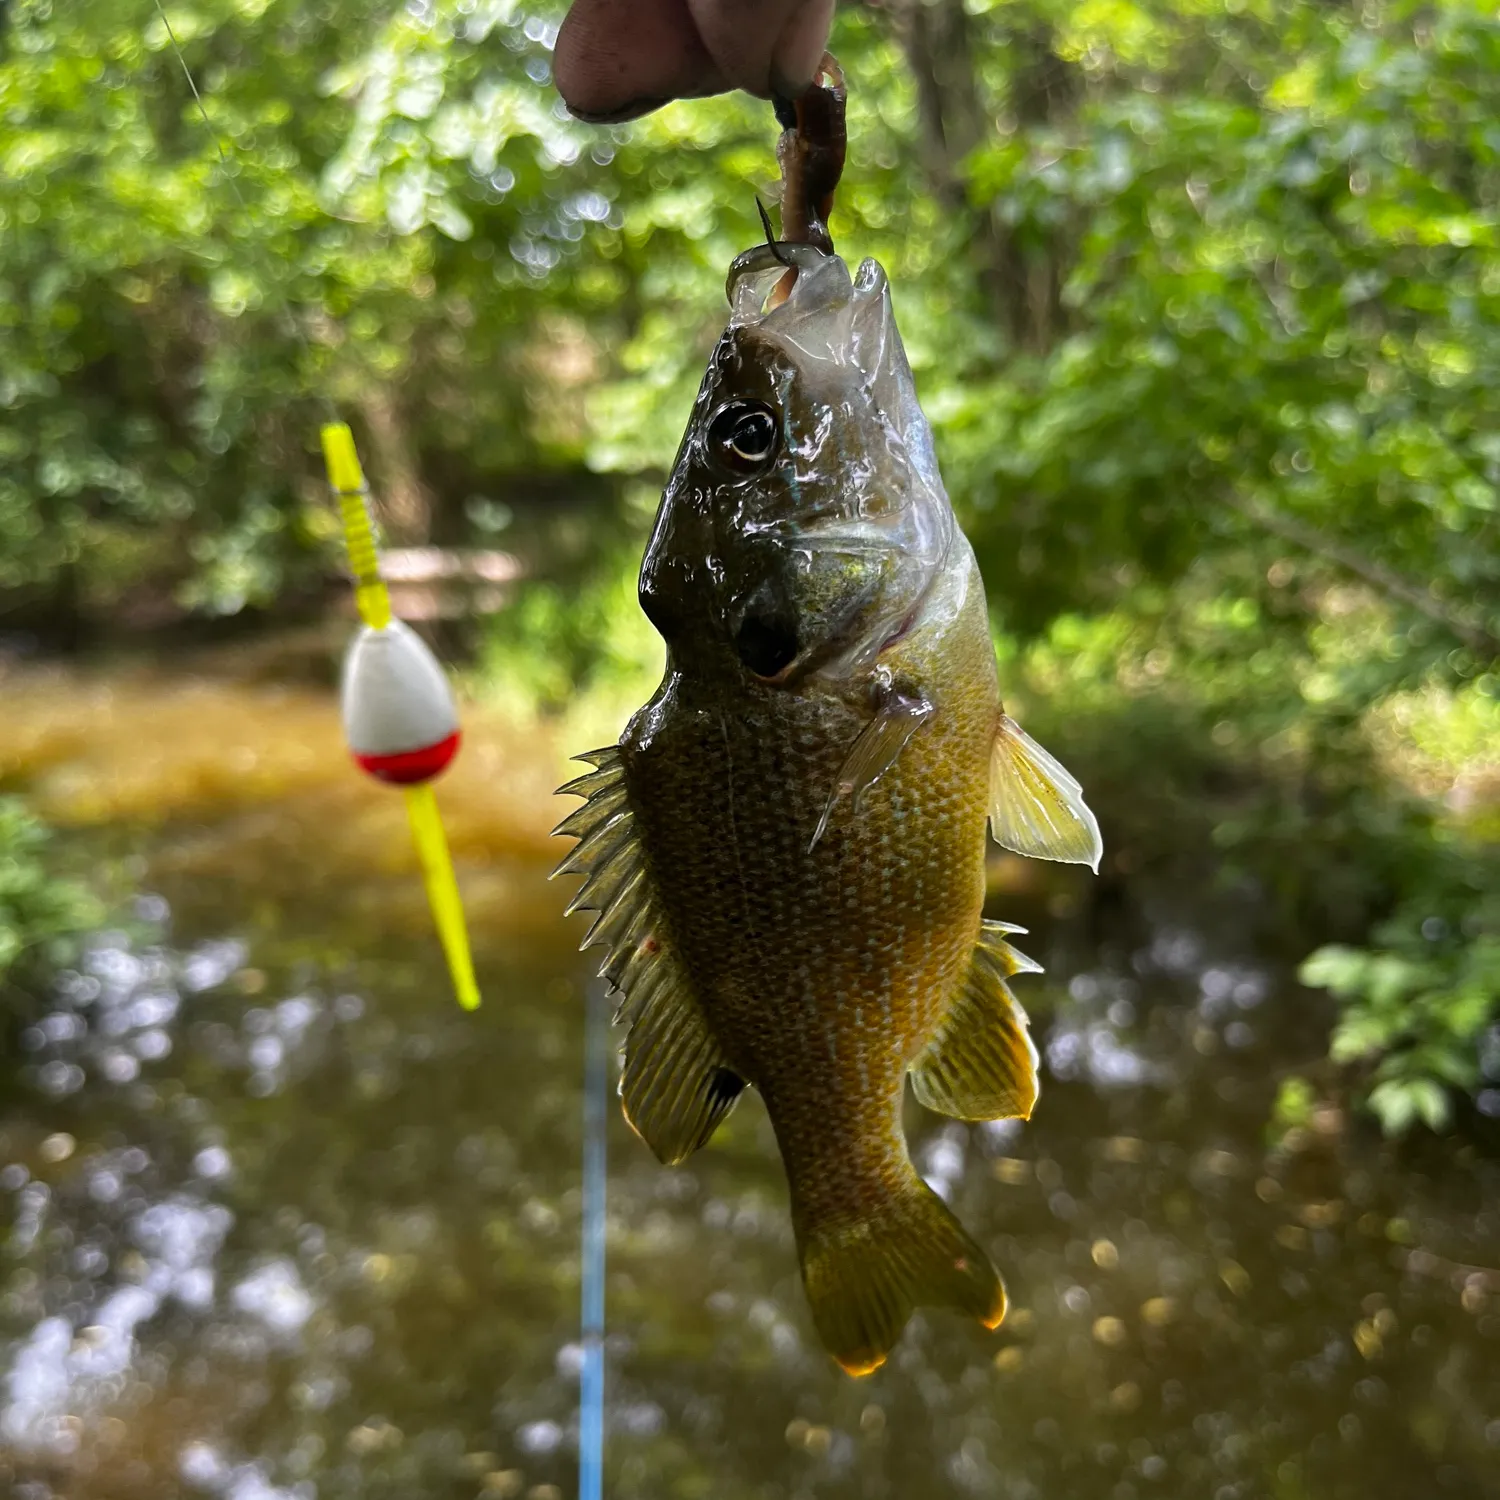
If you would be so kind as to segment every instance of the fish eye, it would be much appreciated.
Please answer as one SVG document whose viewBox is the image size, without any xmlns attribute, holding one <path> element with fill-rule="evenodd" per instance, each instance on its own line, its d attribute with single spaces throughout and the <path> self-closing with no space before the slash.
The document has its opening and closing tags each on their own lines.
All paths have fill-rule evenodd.
<svg viewBox="0 0 1500 1500">
<path fill-rule="evenodd" d="M 710 455 L 720 467 L 736 477 L 744 477 L 763 472 L 775 458 L 779 444 L 779 425 L 775 411 L 763 402 L 741 400 L 728 403 L 713 418 L 708 427 L 708 447 Z"/>
</svg>

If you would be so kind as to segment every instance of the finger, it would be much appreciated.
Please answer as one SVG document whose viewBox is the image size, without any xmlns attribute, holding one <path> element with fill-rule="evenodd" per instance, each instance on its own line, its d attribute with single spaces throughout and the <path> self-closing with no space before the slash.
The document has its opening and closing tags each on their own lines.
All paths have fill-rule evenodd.
<svg viewBox="0 0 1500 1500">
<path fill-rule="evenodd" d="M 569 110 L 581 118 L 599 121 L 623 120 L 644 114 L 674 98 L 716 93 L 732 86 L 720 72 L 699 35 L 686 0 L 575 0 L 559 31 L 553 59 L 555 82 Z"/>
<path fill-rule="evenodd" d="M 826 48 L 834 14 L 835 0 L 804 0 L 795 9 L 782 31 L 771 57 L 769 80 L 771 92 L 785 98 L 797 98 L 812 84 Z"/>
<path fill-rule="evenodd" d="M 820 0 L 686 0 L 703 44 L 720 72 L 731 86 L 765 98 L 772 92 L 772 65 L 781 38 L 792 24 L 800 24 L 799 11 L 825 8 Z M 803 78 L 787 80 L 798 94 L 810 83 L 818 59 L 814 57 Z M 802 63 L 801 49 L 794 49 L 793 63 Z"/>
</svg>

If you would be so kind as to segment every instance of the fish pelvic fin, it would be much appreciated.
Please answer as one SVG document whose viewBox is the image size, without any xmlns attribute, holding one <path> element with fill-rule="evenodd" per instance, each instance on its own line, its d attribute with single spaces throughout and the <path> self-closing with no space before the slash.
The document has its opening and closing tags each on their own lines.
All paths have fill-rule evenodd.
<svg viewBox="0 0 1500 1500">
<path fill-rule="evenodd" d="M 588 799 L 554 831 L 580 840 L 553 874 L 581 874 L 587 877 L 568 908 L 598 912 L 582 946 L 602 946 L 606 952 L 599 973 L 621 997 L 615 1019 L 628 1024 L 620 1090 L 625 1118 L 664 1164 L 679 1164 L 706 1142 L 746 1085 L 732 1070 L 705 1022 L 686 971 L 669 940 L 631 807 L 623 757 L 616 747 L 578 757 L 597 768 L 559 789 Z"/>
<path fill-rule="evenodd" d="M 1002 1322 L 1007 1307 L 1004 1285 L 989 1258 L 937 1195 L 912 1173 L 910 1181 L 873 1213 L 854 1221 L 812 1226 L 799 1234 L 802 1276 L 817 1332 L 825 1346 L 848 1375 L 863 1376 L 882 1366 L 916 1306 L 946 1307 L 972 1317 L 991 1330 Z"/>
<path fill-rule="evenodd" d="M 1001 846 L 1024 856 L 1089 865 L 1097 874 L 1102 854 L 1102 839 L 1097 820 L 1085 802 L 1080 784 L 1055 758 L 1021 730 L 1008 715 L 1002 715 L 991 750 L 989 818 L 994 838 Z"/>
<path fill-rule="evenodd" d="M 1029 1118 L 1038 1096 L 1038 1054 L 1029 1034 L 1026 1014 L 1012 994 L 1007 981 L 1017 973 L 1040 972 L 1040 966 L 1007 943 L 1008 934 L 1023 931 L 1006 924 L 984 921 L 963 987 L 933 1039 L 910 1070 L 917 1099 L 931 1110 L 966 1121 Z"/>
</svg>

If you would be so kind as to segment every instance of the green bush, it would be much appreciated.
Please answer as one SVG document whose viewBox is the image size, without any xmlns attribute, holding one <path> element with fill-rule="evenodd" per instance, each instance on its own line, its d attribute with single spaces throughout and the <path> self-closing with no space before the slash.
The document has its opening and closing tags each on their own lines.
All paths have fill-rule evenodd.
<svg viewBox="0 0 1500 1500">
<path fill-rule="evenodd" d="M 0 979 L 26 959 L 43 954 L 51 944 L 100 920 L 101 910 L 95 898 L 75 881 L 57 876 L 49 866 L 50 832 L 28 811 L 19 797 L 0 797 Z"/>
<path fill-rule="evenodd" d="M 1476 891 L 1468 880 L 1409 901 L 1393 919 L 1374 929 L 1370 948 L 1328 945 L 1311 954 L 1299 971 L 1304 983 L 1329 990 L 1341 1004 L 1341 1015 L 1330 1042 L 1332 1059 L 1364 1070 L 1369 1105 L 1388 1134 L 1399 1135 L 1419 1121 L 1438 1131 L 1452 1121 L 1452 1091 L 1473 1091 L 1481 1082 L 1479 1059 L 1483 1036 L 1500 1018 L 1500 869 L 1490 868 L 1488 893 Z"/>
</svg>

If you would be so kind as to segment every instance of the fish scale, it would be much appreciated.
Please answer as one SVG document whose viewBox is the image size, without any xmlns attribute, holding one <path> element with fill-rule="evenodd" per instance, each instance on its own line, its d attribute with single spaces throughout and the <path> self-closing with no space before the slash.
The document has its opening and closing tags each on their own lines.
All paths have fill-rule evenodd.
<svg viewBox="0 0 1500 1500">
<path fill-rule="evenodd" d="M 867 261 L 853 279 L 837 256 L 782 246 L 796 260 L 794 285 L 770 311 L 730 273 L 734 315 L 711 360 L 642 565 L 641 603 L 669 647 L 665 680 L 614 746 L 584 758 L 598 768 L 565 788 L 589 798 L 561 827 L 582 842 L 560 869 L 589 877 L 574 904 L 602 912 L 590 939 L 607 947 L 602 971 L 621 991 L 627 1031 L 621 1093 L 627 1119 L 666 1164 L 700 1148 L 746 1086 L 762 1094 L 785 1166 L 804 1283 L 819 1336 L 847 1371 L 864 1374 L 882 1363 L 915 1305 L 948 1305 L 993 1328 L 1004 1314 L 1005 1290 L 987 1255 L 914 1171 L 900 1126 L 907 1075 L 924 1104 L 965 1120 L 1029 1114 L 1036 1096 L 1036 1057 L 1006 980 L 1033 965 L 1007 945 L 1007 928 L 982 921 L 986 819 L 1009 848 L 1053 858 L 1097 860 L 1097 829 L 1069 775 L 1003 713 L 982 580 L 947 502 L 879 268 Z"/>
<path fill-rule="evenodd" d="M 870 1214 L 911 1171 L 900 1124 L 905 1073 L 938 1026 L 972 954 L 984 897 L 983 840 L 989 756 L 1001 706 L 981 594 L 974 588 L 964 615 L 935 642 L 918 632 L 888 659 L 923 677 L 940 708 L 933 725 L 868 793 L 857 817 L 835 825 L 810 854 L 807 846 L 842 757 L 870 714 L 840 700 L 762 689 L 752 703 L 728 702 L 713 681 L 680 680 L 647 733 L 622 740 L 625 779 L 666 921 L 665 936 L 683 956 L 702 1007 L 734 1070 L 762 1093 L 787 1167 L 795 1225 L 856 1223 Z M 852 1020 L 868 1006 L 873 1025 Z"/>
</svg>

